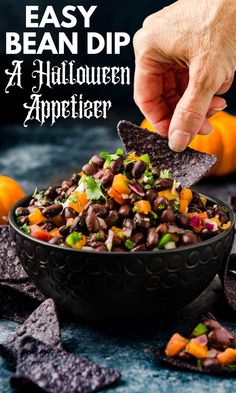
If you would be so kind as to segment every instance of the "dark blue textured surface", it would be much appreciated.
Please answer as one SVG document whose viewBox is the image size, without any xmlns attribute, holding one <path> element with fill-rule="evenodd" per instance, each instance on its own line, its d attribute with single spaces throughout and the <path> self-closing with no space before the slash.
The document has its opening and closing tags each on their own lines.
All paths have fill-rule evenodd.
<svg viewBox="0 0 236 393">
<path fill-rule="evenodd" d="M 166 324 L 154 322 L 148 324 L 143 321 L 135 321 L 132 326 L 123 321 L 119 326 L 89 326 L 80 321 L 73 321 L 68 318 L 67 323 L 63 322 L 62 331 L 63 343 L 66 349 L 102 364 L 119 369 L 122 373 L 122 380 L 120 386 L 108 390 L 108 392 L 127 393 L 182 393 L 199 392 L 231 393 L 236 389 L 236 380 L 174 371 L 165 368 L 149 354 L 144 352 L 145 348 L 163 344 L 172 332 L 190 325 L 203 312 L 212 311 L 230 328 L 236 333 L 235 315 L 228 311 L 223 301 L 220 283 L 218 279 L 193 303 Z M 9 127 L 1 130 L 2 144 L 0 148 L 0 173 L 14 177 L 21 182 L 27 191 L 31 191 L 36 185 L 40 187 L 51 183 L 55 183 L 75 170 L 96 151 L 106 150 L 115 150 L 119 143 L 115 133 L 115 121 L 110 125 L 88 126 L 83 124 L 64 127 L 25 129 L 21 127 Z M 201 183 L 197 188 L 202 191 L 226 200 L 229 194 L 236 194 L 235 185 L 232 178 L 222 180 L 214 180 Z M 7 380 L 11 374 L 4 362 L 0 359 L 0 392 L 13 393 Z M 4 341 L 8 335 L 17 328 L 17 324 L 4 320 L 0 320 L 0 342 Z"/>
</svg>

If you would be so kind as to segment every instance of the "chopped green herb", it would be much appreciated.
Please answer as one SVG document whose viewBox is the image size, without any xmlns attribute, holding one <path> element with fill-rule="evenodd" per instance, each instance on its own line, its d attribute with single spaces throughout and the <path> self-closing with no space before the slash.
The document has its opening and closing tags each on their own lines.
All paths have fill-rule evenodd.
<svg viewBox="0 0 236 393">
<path fill-rule="evenodd" d="M 75 193 L 72 193 L 69 197 L 68 199 L 69 203 L 76 203 L 77 202 L 77 198 Z"/>
<path fill-rule="evenodd" d="M 89 200 L 98 200 L 102 197 L 105 198 L 105 197 L 102 190 L 102 185 L 100 181 L 95 179 L 91 176 L 87 176 L 86 179 L 86 193 Z"/>
<path fill-rule="evenodd" d="M 36 187 L 32 196 L 32 197 L 36 197 L 34 196 L 36 195 L 38 191 L 37 187 Z"/>
<path fill-rule="evenodd" d="M 170 170 L 169 170 L 163 169 L 165 170 L 161 170 L 160 174 L 160 178 L 164 179 L 162 178 L 167 178 L 171 179 L 172 178 L 172 174 L 171 174 Z"/>
<path fill-rule="evenodd" d="M 132 210 L 135 214 L 137 211 L 137 207 L 135 206 L 133 206 Z"/>
<path fill-rule="evenodd" d="M 157 245 L 159 249 L 163 249 L 168 243 L 172 241 L 172 238 L 170 234 L 166 233 L 167 234 L 162 235 L 161 239 L 159 240 L 158 245 Z"/>
<path fill-rule="evenodd" d="M 173 206 L 174 211 L 179 211 L 180 206 L 180 202 L 176 200 L 175 199 Z"/>
<path fill-rule="evenodd" d="M 30 226 L 26 224 L 25 224 L 19 228 L 26 234 L 30 234 Z"/>
<path fill-rule="evenodd" d="M 225 367 L 232 369 L 236 369 L 236 364 L 230 364 L 232 365 L 228 365 Z"/>
<path fill-rule="evenodd" d="M 143 181 L 147 184 L 151 186 L 153 186 L 153 185 L 155 181 L 153 174 L 149 169 L 146 169 L 143 174 L 142 177 Z"/>
<path fill-rule="evenodd" d="M 117 149 L 115 154 L 119 156 L 121 156 L 125 153 L 124 152 L 122 148 L 119 148 Z"/>
<path fill-rule="evenodd" d="M 161 203 L 158 205 L 158 210 L 162 210 L 165 209 L 165 204 Z"/>
<path fill-rule="evenodd" d="M 132 250 L 135 246 L 135 243 L 128 239 L 127 239 L 124 244 L 124 245 L 128 250 Z"/>
<path fill-rule="evenodd" d="M 140 159 L 146 163 L 148 165 L 150 165 L 150 158 L 148 154 L 145 154 L 141 156 Z"/>
<path fill-rule="evenodd" d="M 71 246 L 75 245 L 78 241 L 82 240 L 83 236 L 81 232 L 72 232 L 71 234 L 67 236 L 66 241 L 66 243 L 70 246 Z"/>
<path fill-rule="evenodd" d="M 224 210 L 224 213 L 228 214 L 228 209 L 226 207 L 222 206 L 220 206 L 220 208 L 223 212 Z"/>
<path fill-rule="evenodd" d="M 201 359 L 197 359 L 197 368 L 202 369 L 202 360 Z"/>
<path fill-rule="evenodd" d="M 157 219 L 160 217 L 153 211 L 150 212 L 150 214 L 154 217 L 152 218 Z"/>
<path fill-rule="evenodd" d="M 202 323 L 199 323 L 194 329 L 192 333 L 192 336 L 197 337 L 202 335 L 208 332 L 208 328 Z"/>
</svg>

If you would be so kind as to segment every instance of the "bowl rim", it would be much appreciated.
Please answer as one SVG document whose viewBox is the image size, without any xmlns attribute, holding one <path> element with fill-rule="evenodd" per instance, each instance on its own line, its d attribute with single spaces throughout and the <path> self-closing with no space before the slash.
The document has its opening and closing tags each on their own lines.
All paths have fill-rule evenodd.
<svg viewBox="0 0 236 393">
<path fill-rule="evenodd" d="M 235 223 L 236 217 L 231 207 L 225 202 L 217 198 L 205 195 L 206 194 L 199 193 L 199 195 L 205 197 L 209 201 L 215 204 L 223 206 L 227 208 L 229 214 L 229 218 L 232 223 L 231 227 L 227 229 L 221 233 L 209 239 L 204 240 L 199 243 L 197 243 L 187 246 L 182 246 L 175 248 L 155 251 L 153 250 L 148 251 L 128 252 L 116 252 L 84 250 L 73 249 L 68 247 L 64 247 L 57 245 L 51 244 L 38 239 L 34 238 L 20 230 L 20 229 L 16 222 L 15 217 L 15 212 L 16 208 L 22 206 L 24 207 L 27 201 L 29 201 L 32 197 L 32 193 L 26 195 L 14 204 L 10 211 L 8 216 L 9 220 L 9 225 L 18 233 L 22 236 L 42 246 L 46 246 L 55 250 L 60 250 L 63 252 L 67 252 L 85 254 L 109 256 L 116 255 L 124 256 L 141 255 L 154 255 L 173 254 L 179 251 L 195 249 L 200 247 L 200 248 L 213 243 L 218 240 L 223 239 L 230 231 L 235 230 Z"/>
</svg>

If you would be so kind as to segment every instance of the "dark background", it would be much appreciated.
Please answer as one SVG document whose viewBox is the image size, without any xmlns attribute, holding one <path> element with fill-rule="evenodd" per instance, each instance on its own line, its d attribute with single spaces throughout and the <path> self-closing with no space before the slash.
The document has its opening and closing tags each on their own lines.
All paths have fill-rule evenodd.
<svg viewBox="0 0 236 393">
<path fill-rule="evenodd" d="M 48 4 L 53 5 L 60 21 L 60 9 L 69 4 L 76 5 L 80 4 L 86 7 L 93 5 L 98 5 L 91 19 L 91 31 L 102 33 L 109 31 L 124 31 L 129 33 L 132 39 L 135 32 L 140 28 L 145 17 L 174 2 L 169 0 L 138 0 L 134 1 L 120 0 L 84 0 L 81 2 L 72 0 L 69 2 L 61 0 L 48 1 L 48 0 L 31 1 L 27 0 L 20 1 L 10 0 L 1 0 L 0 5 L 0 49 L 1 47 L 0 58 L 1 103 L 0 120 L 1 123 L 22 123 L 26 114 L 23 103 L 30 100 L 29 97 L 32 85 L 32 81 L 30 74 L 32 70 L 31 65 L 34 58 L 38 58 L 46 60 L 51 59 L 47 53 L 41 56 L 35 55 L 17 55 L 4 56 L 5 48 L 5 31 L 15 31 L 20 33 L 27 30 L 25 27 L 25 5 L 31 5 L 38 4 L 43 11 Z M 133 117 L 139 121 L 141 117 L 137 108 L 135 108 L 132 96 L 133 84 L 129 86 L 94 86 L 90 87 L 86 86 L 78 87 L 74 86 L 56 87 L 53 92 L 48 89 L 42 90 L 45 98 L 50 99 L 65 99 L 74 93 L 83 93 L 86 99 L 111 99 L 113 103 L 113 107 L 112 112 L 117 114 L 117 116 L 122 118 L 124 113 L 131 111 L 134 113 Z M 96 55 L 87 55 L 82 47 L 78 56 L 73 56 L 69 54 L 63 56 L 53 55 L 51 58 L 54 66 L 65 59 L 73 59 L 77 61 L 77 66 L 84 65 L 115 66 L 125 66 L 127 65 L 131 67 L 131 81 L 133 77 L 134 65 L 134 57 L 132 43 L 128 46 L 123 48 L 120 55 L 106 55 L 103 53 Z M 24 65 L 23 90 L 18 88 L 12 89 L 8 95 L 3 92 L 7 81 L 4 70 L 10 67 L 12 59 L 17 59 L 24 60 Z M 235 91 L 235 86 L 228 95 L 229 109 L 233 109 L 235 101 L 233 98 Z M 81 38 L 79 41 L 83 42 L 83 38 L 84 28 L 77 26 L 75 31 L 79 31 Z M 51 29 L 53 35 L 57 34 L 60 29 Z M 40 29 L 36 29 L 38 37 L 40 38 Z M 71 29 L 64 29 L 69 33 Z M 48 26 L 46 30 L 51 31 Z M 79 22 L 82 21 L 82 16 Z"/>
</svg>

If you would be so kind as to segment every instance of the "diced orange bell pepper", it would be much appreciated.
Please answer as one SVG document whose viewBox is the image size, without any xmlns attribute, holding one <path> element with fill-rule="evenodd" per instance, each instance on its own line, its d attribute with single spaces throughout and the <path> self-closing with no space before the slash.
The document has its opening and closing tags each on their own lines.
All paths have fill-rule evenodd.
<svg viewBox="0 0 236 393">
<path fill-rule="evenodd" d="M 46 222 L 47 219 L 43 216 L 41 210 L 38 208 L 36 208 L 28 217 L 30 226 L 31 225 L 37 225 L 41 223 Z"/>
<path fill-rule="evenodd" d="M 77 249 L 81 249 L 84 245 L 85 246 L 87 239 L 85 235 L 83 235 L 81 240 L 77 241 L 73 247 L 73 248 Z"/>
<path fill-rule="evenodd" d="M 113 198 L 118 204 L 122 205 L 128 202 L 122 198 L 121 194 L 111 187 L 108 191 L 109 192 L 107 192 L 109 196 Z"/>
<path fill-rule="evenodd" d="M 201 213 L 197 213 L 199 217 L 199 218 L 205 220 L 203 219 L 208 218 L 207 212 L 203 212 Z"/>
<path fill-rule="evenodd" d="M 165 354 L 170 357 L 173 357 L 179 354 L 182 350 L 186 348 L 187 342 L 188 342 L 184 337 L 177 333 L 173 334 L 168 343 L 165 350 Z"/>
<path fill-rule="evenodd" d="M 180 199 L 182 200 L 186 200 L 188 203 L 189 205 L 193 197 L 193 195 L 191 189 L 185 188 L 181 190 L 180 195 Z"/>
<path fill-rule="evenodd" d="M 151 210 L 151 206 L 149 201 L 145 200 L 141 200 L 136 202 L 135 201 L 134 205 L 136 208 L 138 213 L 149 214 L 149 213 Z"/>
<path fill-rule="evenodd" d="M 76 212 L 80 213 L 84 208 L 89 201 L 85 192 L 78 192 L 76 191 L 71 194 L 72 200 L 69 204 L 69 206 L 73 208 Z M 75 201 L 73 200 L 74 198 L 75 200 Z"/>
<path fill-rule="evenodd" d="M 196 357 L 197 359 L 206 358 L 208 354 L 208 350 L 207 345 L 201 345 L 196 342 L 197 341 L 191 340 L 186 347 L 186 352 Z"/>
<path fill-rule="evenodd" d="M 112 187 L 115 190 L 121 194 L 125 194 L 129 195 L 131 193 L 131 189 L 128 186 L 128 179 L 122 174 L 118 174 L 116 175 L 115 175 L 113 180 Z"/>
<path fill-rule="evenodd" d="M 221 228 L 224 230 L 229 229 L 230 228 L 232 224 L 231 221 L 229 221 L 225 224 L 223 224 Z"/>
<path fill-rule="evenodd" d="M 221 227 L 221 225 L 222 225 L 220 221 L 217 217 L 213 217 L 212 219 L 211 217 L 211 221 L 213 221 L 218 225 L 216 226 Z"/>
<path fill-rule="evenodd" d="M 53 229 L 49 232 L 52 238 L 53 237 L 61 237 L 61 235 L 58 228 L 55 228 Z"/>
<path fill-rule="evenodd" d="M 179 212 L 183 214 L 186 214 L 188 211 L 188 201 L 184 199 L 180 199 L 179 204 L 180 202 Z"/>
<path fill-rule="evenodd" d="M 226 365 L 231 364 L 236 362 L 236 349 L 230 348 L 226 348 L 224 352 L 222 352 L 217 355 L 217 359 L 222 366 Z"/>
<path fill-rule="evenodd" d="M 217 356 L 217 358 L 221 365 L 225 365 L 235 363 L 236 361 L 236 349 L 230 348 L 226 348 L 224 352 L 219 353 Z"/>
<path fill-rule="evenodd" d="M 112 225 L 111 229 L 113 233 L 121 239 L 124 239 L 124 233 L 123 229 L 113 226 Z"/>
<path fill-rule="evenodd" d="M 135 154 L 137 153 L 133 152 L 132 153 L 131 152 L 127 158 L 127 160 L 134 161 L 140 161 L 140 157 Z"/>
<path fill-rule="evenodd" d="M 178 195 L 177 191 L 172 192 L 172 191 L 168 189 L 168 190 L 159 191 L 158 194 L 158 196 L 167 198 L 169 200 L 179 200 L 179 193 Z"/>
</svg>

